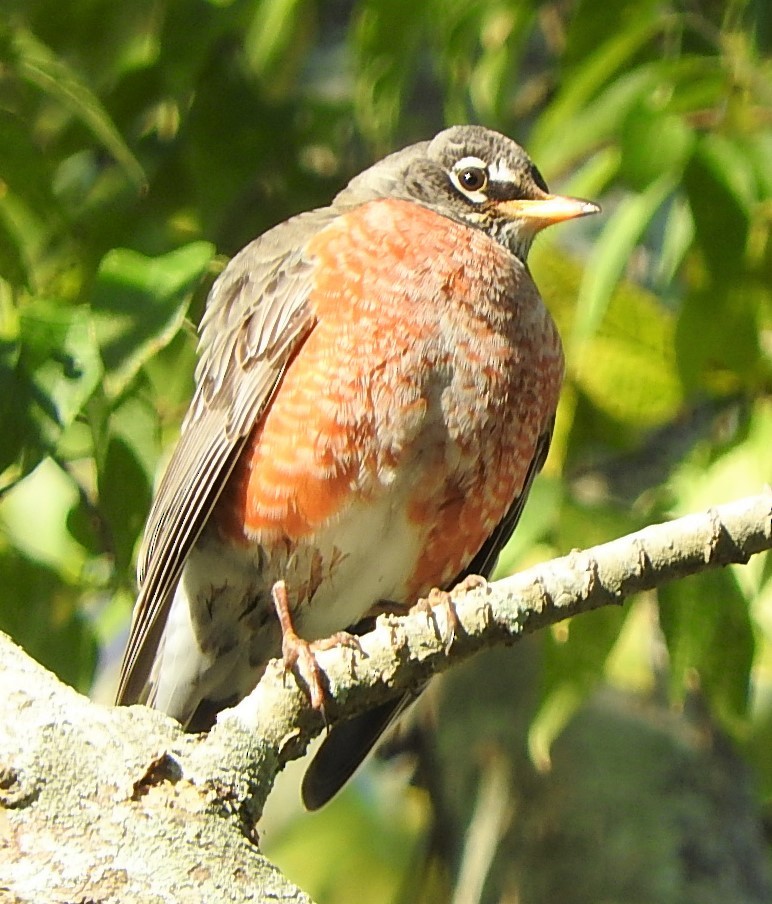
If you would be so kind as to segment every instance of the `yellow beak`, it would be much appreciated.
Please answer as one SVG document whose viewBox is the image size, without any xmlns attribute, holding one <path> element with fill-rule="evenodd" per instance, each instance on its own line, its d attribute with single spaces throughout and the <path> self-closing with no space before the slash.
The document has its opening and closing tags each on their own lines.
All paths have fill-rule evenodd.
<svg viewBox="0 0 772 904">
<path fill-rule="evenodd" d="M 600 206 L 592 202 L 581 199 L 565 196 L 546 194 L 541 198 L 535 199 L 511 200 L 498 202 L 497 206 L 502 215 L 508 219 L 526 221 L 536 231 L 553 224 L 597 213 L 601 210 Z"/>
</svg>

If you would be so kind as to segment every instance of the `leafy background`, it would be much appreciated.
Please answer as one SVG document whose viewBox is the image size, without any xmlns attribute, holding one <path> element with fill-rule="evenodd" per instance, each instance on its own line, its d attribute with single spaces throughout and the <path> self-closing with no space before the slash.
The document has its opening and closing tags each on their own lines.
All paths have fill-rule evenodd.
<svg viewBox="0 0 772 904">
<path fill-rule="evenodd" d="M 132 602 L 134 554 L 160 462 L 174 438 L 191 391 L 197 322 L 211 281 L 227 257 L 262 230 L 300 210 L 324 204 L 351 175 L 384 153 L 455 122 L 480 122 L 519 138 L 554 188 L 601 201 L 605 215 L 542 236 L 532 254 L 532 270 L 564 336 L 569 366 L 553 450 L 516 536 L 502 558 L 501 573 L 757 490 L 772 477 L 772 7 L 764 0 L 426 0 L 141 0 L 120 4 L 105 0 L 4 0 L 0 44 L 0 626 L 66 681 L 108 700 Z M 512 650 L 481 657 L 433 687 L 385 761 L 374 763 L 333 805 L 312 817 L 298 811 L 295 773 L 277 790 L 263 830 L 266 851 L 319 902 L 752 902 L 772 899 L 769 865 L 772 812 L 772 561 L 767 555 L 742 568 L 692 579 L 631 601 L 623 610 L 584 615 Z"/>
</svg>

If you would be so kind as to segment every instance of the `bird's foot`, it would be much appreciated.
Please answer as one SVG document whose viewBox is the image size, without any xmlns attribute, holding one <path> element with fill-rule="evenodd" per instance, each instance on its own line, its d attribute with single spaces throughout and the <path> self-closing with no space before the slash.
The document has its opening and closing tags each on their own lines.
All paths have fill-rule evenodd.
<svg viewBox="0 0 772 904">
<path fill-rule="evenodd" d="M 456 594 L 464 594 L 470 591 L 488 586 L 488 582 L 486 578 L 480 575 L 473 574 L 469 574 L 462 579 L 453 589 Z"/>
<path fill-rule="evenodd" d="M 435 609 L 440 608 L 445 612 L 447 628 L 443 638 L 445 642 L 445 650 L 449 651 L 455 639 L 457 631 L 460 627 L 460 623 L 450 592 L 433 587 L 426 598 L 420 598 L 410 610 L 410 614 L 417 613 L 423 613 L 439 633 L 435 617 Z"/>
<path fill-rule="evenodd" d="M 429 593 L 427 598 L 419 599 L 409 612 L 425 613 L 434 624 L 434 610 L 439 606 L 446 614 L 447 631 L 444 638 L 446 651 L 449 651 L 460 629 L 461 625 L 451 592 L 434 587 Z M 453 588 L 453 594 L 459 595 L 481 587 L 487 586 L 487 580 L 480 575 L 468 575 Z"/>
<path fill-rule="evenodd" d="M 298 635 L 294 628 L 286 583 L 282 579 L 272 586 L 272 598 L 282 631 L 282 655 L 285 673 L 297 669 L 297 673 L 306 685 L 308 689 L 311 706 L 324 716 L 324 704 L 328 693 L 324 674 L 318 664 L 315 654 L 340 645 L 361 651 L 361 645 L 358 637 L 342 631 L 325 638 L 309 642 Z"/>
</svg>

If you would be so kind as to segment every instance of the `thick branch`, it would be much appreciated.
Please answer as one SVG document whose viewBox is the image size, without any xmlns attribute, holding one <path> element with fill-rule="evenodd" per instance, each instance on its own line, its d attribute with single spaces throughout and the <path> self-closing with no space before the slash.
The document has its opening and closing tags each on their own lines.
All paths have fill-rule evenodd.
<svg viewBox="0 0 772 904">
<path fill-rule="evenodd" d="M 0 886 L 20 901 L 93 899 L 102 901 L 243 900 L 248 892 L 261 899 L 308 900 L 258 856 L 254 828 L 277 772 L 323 729 L 322 718 L 309 707 L 305 693 L 273 662 L 253 694 L 223 715 L 208 736 L 185 735 L 174 721 L 143 707 L 112 709 L 96 706 L 63 685 L 0 635 L 4 693 L 0 694 Z M 448 650 L 447 610 L 416 611 L 402 618 L 383 617 L 361 641 L 361 651 L 339 648 L 317 654 L 329 682 L 328 721 L 333 722 L 421 684 L 426 678 L 486 647 L 515 642 L 519 637 L 571 615 L 623 600 L 629 594 L 710 568 L 747 561 L 751 555 L 772 547 L 772 490 L 761 495 L 643 531 L 584 552 L 577 552 L 454 599 L 460 628 Z"/>
</svg>

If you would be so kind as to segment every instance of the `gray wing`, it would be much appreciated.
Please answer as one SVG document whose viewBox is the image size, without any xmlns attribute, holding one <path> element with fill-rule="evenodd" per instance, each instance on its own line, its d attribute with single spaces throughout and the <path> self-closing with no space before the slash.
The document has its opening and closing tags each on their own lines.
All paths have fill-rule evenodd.
<svg viewBox="0 0 772 904">
<path fill-rule="evenodd" d="M 213 286 L 201 325 L 195 393 L 181 430 L 181 437 L 159 485 L 147 522 L 139 556 L 138 569 L 139 591 L 122 667 L 117 702 L 125 705 L 141 699 L 158 647 L 176 585 L 189 552 L 199 536 L 252 430 L 268 403 L 290 358 L 315 325 L 308 301 L 312 285 L 312 262 L 303 253 L 309 239 L 332 220 L 336 213 L 328 209 L 303 214 L 270 230 L 234 257 Z"/>
<path fill-rule="evenodd" d="M 302 785 L 302 798 L 307 809 L 315 810 L 327 803 L 349 779 L 381 737 L 423 690 L 424 685 L 413 692 L 399 696 L 336 726 L 328 733 L 305 773 Z M 448 586 L 448 590 L 470 575 L 478 575 L 489 578 L 495 568 L 499 555 L 513 533 L 521 516 L 534 479 L 542 468 L 549 450 L 554 424 L 554 417 L 540 437 L 522 489 L 501 521 L 466 568 Z M 372 626 L 369 622 L 362 630 L 368 630 Z"/>
</svg>

